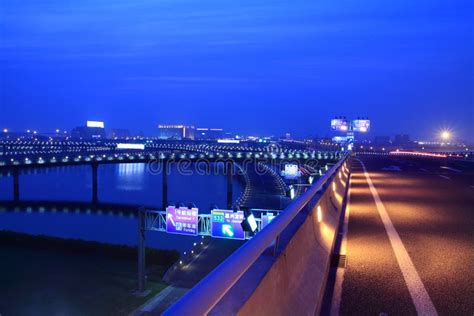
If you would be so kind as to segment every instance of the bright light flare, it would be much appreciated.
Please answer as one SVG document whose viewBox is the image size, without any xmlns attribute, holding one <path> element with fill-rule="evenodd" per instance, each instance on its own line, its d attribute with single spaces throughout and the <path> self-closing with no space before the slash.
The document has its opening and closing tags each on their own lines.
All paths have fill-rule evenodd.
<svg viewBox="0 0 474 316">
<path fill-rule="evenodd" d="M 451 132 L 447 130 L 443 130 L 440 134 L 441 139 L 445 141 L 446 141 L 450 140 L 452 135 L 451 136 Z"/>
</svg>

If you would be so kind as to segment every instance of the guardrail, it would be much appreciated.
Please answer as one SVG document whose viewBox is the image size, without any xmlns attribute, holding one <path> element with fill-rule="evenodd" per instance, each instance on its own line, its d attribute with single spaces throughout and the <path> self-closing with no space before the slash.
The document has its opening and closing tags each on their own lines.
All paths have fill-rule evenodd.
<svg viewBox="0 0 474 316">
<path fill-rule="evenodd" d="M 327 173 L 314 183 L 312 187 L 290 205 L 264 229 L 230 256 L 226 260 L 195 286 L 183 297 L 166 311 L 163 315 L 204 315 L 210 312 L 249 269 L 274 241 L 279 239 L 279 237 L 295 218 L 323 188 L 337 176 L 337 173 L 344 164 L 344 171 L 349 156 L 345 155 L 341 160 L 329 169 Z M 318 209 L 317 216 L 319 222 L 320 212 Z M 344 173 L 346 182 L 349 175 Z M 339 178 L 342 178 L 342 172 L 339 172 Z M 333 181 L 333 190 L 335 190 L 335 184 Z"/>
</svg>

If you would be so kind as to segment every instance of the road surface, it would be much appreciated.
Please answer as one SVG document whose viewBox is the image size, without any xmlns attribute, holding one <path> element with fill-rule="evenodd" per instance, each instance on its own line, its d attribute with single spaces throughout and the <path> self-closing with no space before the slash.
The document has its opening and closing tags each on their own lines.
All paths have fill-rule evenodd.
<svg viewBox="0 0 474 316">
<path fill-rule="evenodd" d="M 474 163 L 425 158 L 382 156 L 357 156 L 360 161 L 354 160 L 351 180 L 349 208 L 349 225 L 345 243 L 347 258 L 347 266 L 343 274 L 339 310 L 341 314 L 388 315 L 432 314 L 447 315 L 474 315 Z"/>
</svg>

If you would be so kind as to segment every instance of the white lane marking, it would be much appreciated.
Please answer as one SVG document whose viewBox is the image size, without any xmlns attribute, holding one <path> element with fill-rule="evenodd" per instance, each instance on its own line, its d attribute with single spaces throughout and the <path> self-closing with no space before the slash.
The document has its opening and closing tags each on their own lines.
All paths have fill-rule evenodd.
<svg viewBox="0 0 474 316">
<path fill-rule="evenodd" d="M 419 315 L 438 315 L 436 310 L 410 257 L 383 204 L 372 182 L 363 162 L 359 160 L 363 168 L 366 179 L 375 202 L 378 211 L 388 236 L 406 284 L 411 296 L 412 300 Z"/>
<path fill-rule="evenodd" d="M 335 316 L 340 315 L 340 308 L 342 297 L 342 285 L 344 280 L 345 268 L 337 268 L 336 272 L 336 276 L 331 305 L 330 315 Z M 341 245 L 340 252 L 341 255 L 347 255 L 347 241 L 348 227 L 350 212 L 351 189 L 350 186 L 351 178 L 349 178 L 349 186 L 344 219 L 343 230 L 343 234 L 344 234 Z"/>
<path fill-rule="evenodd" d="M 462 173 L 462 170 L 457 169 L 449 167 L 443 166 L 442 166 L 439 168 L 449 170 L 454 172 L 461 173 Z"/>
<path fill-rule="evenodd" d="M 474 189 L 474 185 L 471 185 L 470 188 Z"/>
<path fill-rule="evenodd" d="M 428 172 L 428 170 L 424 168 L 420 168 L 420 170 L 424 172 Z"/>
<path fill-rule="evenodd" d="M 450 180 L 450 177 L 445 176 L 443 175 L 439 175 L 439 177 L 449 180 Z"/>
</svg>

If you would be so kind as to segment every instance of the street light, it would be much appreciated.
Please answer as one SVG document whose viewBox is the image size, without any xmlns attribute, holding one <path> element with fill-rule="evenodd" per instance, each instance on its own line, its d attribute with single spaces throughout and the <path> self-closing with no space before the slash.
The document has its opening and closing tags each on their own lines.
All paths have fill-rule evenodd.
<svg viewBox="0 0 474 316">
<path fill-rule="evenodd" d="M 443 130 L 440 135 L 442 140 L 447 141 L 451 138 L 451 134 L 450 131 L 446 130 Z"/>
</svg>

